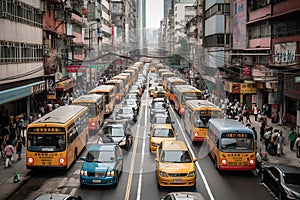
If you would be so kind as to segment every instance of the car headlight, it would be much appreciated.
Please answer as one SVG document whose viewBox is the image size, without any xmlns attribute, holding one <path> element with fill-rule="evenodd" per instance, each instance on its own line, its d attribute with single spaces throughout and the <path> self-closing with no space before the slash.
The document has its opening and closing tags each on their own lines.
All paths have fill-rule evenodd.
<svg viewBox="0 0 300 200">
<path fill-rule="evenodd" d="M 113 171 L 108 171 L 107 174 L 107 176 L 115 176 L 115 172 Z"/>
<path fill-rule="evenodd" d="M 85 170 L 81 170 L 80 172 L 81 176 L 87 176 L 87 171 Z"/>
<path fill-rule="evenodd" d="M 195 172 L 193 171 L 194 172 L 189 172 L 188 177 L 192 177 L 195 176 Z"/>
<path fill-rule="evenodd" d="M 167 173 L 166 172 L 160 171 L 160 176 L 165 177 L 167 177 Z"/>
</svg>

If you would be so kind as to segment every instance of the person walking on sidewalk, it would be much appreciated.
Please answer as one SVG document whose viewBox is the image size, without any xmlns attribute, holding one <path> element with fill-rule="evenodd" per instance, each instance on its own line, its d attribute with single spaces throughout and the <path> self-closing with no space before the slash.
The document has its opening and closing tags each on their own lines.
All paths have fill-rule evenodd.
<svg viewBox="0 0 300 200">
<path fill-rule="evenodd" d="M 12 146 L 10 141 L 8 139 L 7 144 L 6 148 L 5 146 L 4 152 L 6 157 L 6 161 L 5 168 L 10 167 L 8 166 L 12 166 L 12 159 L 14 152 L 14 147 Z"/>
<path fill-rule="evenodd" d="M 278 145 L 277 156 L 278 154 L 281 155 L 283 154 L 283 149 L 284 145 L 286 145 L 285 137 L 282 131 L 279 131 L 278 141 Z"/>
<path fill-rule="evenodd" d="M 22 146 L 22 140 L 20 135 L 17 136 L 16 145 L 16 154 L 18 154 L 18 160 L 21 160 L 21 156 Z"/>
<path fill-rule="evenodd" d="M 293 151 L 294 151 L 295 140 L 296 140 L 297 135 L 294 128 L 291 128 L 289 134 L 290 146 L 290 150 Z"/>
<path fill-rule="evenodd" d="M 252 109 L 252 112 L 255 118 L 255 121 L 257 121 L 258 115 L 258 108 L 256 103 Z"/>
<path fill-rule="evenodd" d="M 268 151 L 268 147 L 269 147 L 272 135 L 273 127 L 268 127 L 270 128 L 266 129 L 266 131 L 264 135 L 265 146 L 265 150 Z"/>
</svg>

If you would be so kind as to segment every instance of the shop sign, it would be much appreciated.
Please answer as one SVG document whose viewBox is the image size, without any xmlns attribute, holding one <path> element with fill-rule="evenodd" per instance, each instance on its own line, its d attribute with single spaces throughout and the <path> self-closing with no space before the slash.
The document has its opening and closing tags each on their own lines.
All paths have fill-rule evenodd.
<svg viewBox="0 0 300 200">
<path fill-rule="evenodd" d="M 238 83 L 232 83 L 232 92 L 233 94 L 237 94 L 240 93 L 240 84 Z"/>
<path fill-rule="evenodd" d="M 244 76 L 250 77 L 251 75 L 251 69 L 249 65 L 245 65 L 243 68 L 242 75 L 243 73 L 243 77 Z"/>
<path fill-rule="evenodd" d="M 105 68 L 109 66 L 108 64 L 100 64 L 96 65 L 86 65 L 86 68 L 90 68 L 99 69 Z"/>
<path fill-rule="evenodd" d="M 32 86 L 31 91 L 32 89 L 32 94 L 40 93 L 41 92 L 45 91 L 45 82 L 43 82 Z"/>
<path fill-rule="evenodd" d="M 66 66 L 66 72 L 71 73 L 81 72 L 85 73 L 86 71 L 86 67 L 84 66 Z"/>
<path fill-rule="evenodd" d="M 295 83 L 300 83 L 300 76 L 296 77 L 295 78 Z"/>
<path fill-rule="evenodd" d="M 243 83 L 241 85 L 241 92 L 239 93 L 246 94 L 255 94 L 256 92 L 256 88 L 253 87 L 253 84 Z"/>
<path fill-rule="evenodd" d="M 274 47 L 275 54 L 274 59 L 274 63 L 277 64 L 286 64 L 290 63 L 295 62 L 297 46 L 297 43 L 295 42 L 291 42 L 293 43 L 285 43 L 275 44 Z"/>
</svg>

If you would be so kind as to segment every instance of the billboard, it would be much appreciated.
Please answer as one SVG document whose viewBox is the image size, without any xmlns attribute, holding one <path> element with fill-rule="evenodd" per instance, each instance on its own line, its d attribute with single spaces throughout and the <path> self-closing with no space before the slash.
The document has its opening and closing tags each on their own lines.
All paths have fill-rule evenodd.
<svg viewBox="0 0 300 200">
<path fill-rule="evenodd" d="M 235 0 L 234 3 L 234 12 L 233 21 L 234 19 L 233 28 L 233 49 L 245 49 L 247 46 L 247 37 L 246 28 L 247 8 L 247 0 Z"/>
</svg>

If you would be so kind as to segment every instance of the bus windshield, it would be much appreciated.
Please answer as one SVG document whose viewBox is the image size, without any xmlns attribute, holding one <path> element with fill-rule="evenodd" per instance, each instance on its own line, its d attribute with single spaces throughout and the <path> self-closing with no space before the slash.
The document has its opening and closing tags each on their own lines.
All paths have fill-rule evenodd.
<svg viewBox="0 0 300 200">
<path fill-rule="evenodd" d="M 243 152 L 253 152 L 254 148 L 254 141 L 251 134 L 246 134 L 248 135 L 248 137 L 241 138 L 239 137 L 232 138 L 234 137 L 222 137 L 221 140 L 221 150 L 224 152 L 236 152 L 234 151 Z"/>
<path fill-rule="evenodd" d="M 198 92 L 186 92 L 184 93 L 183 94 L 181 100 L 181 104 L 185 104 L 186 101 L 191 100 L 202 100 L 202 97 L 200 93 Z"/>
<path fill-rule="evenodd" d="M 66 144 L 65 133 L 59 134 L 45 133 L 47 134 L 31 134 L 29 131 L 28 136 L 28 142 L 27 147 L 29 151 L 46 152 L 57 152 L 64 151 L 66 148 Z"/>
</svg>

